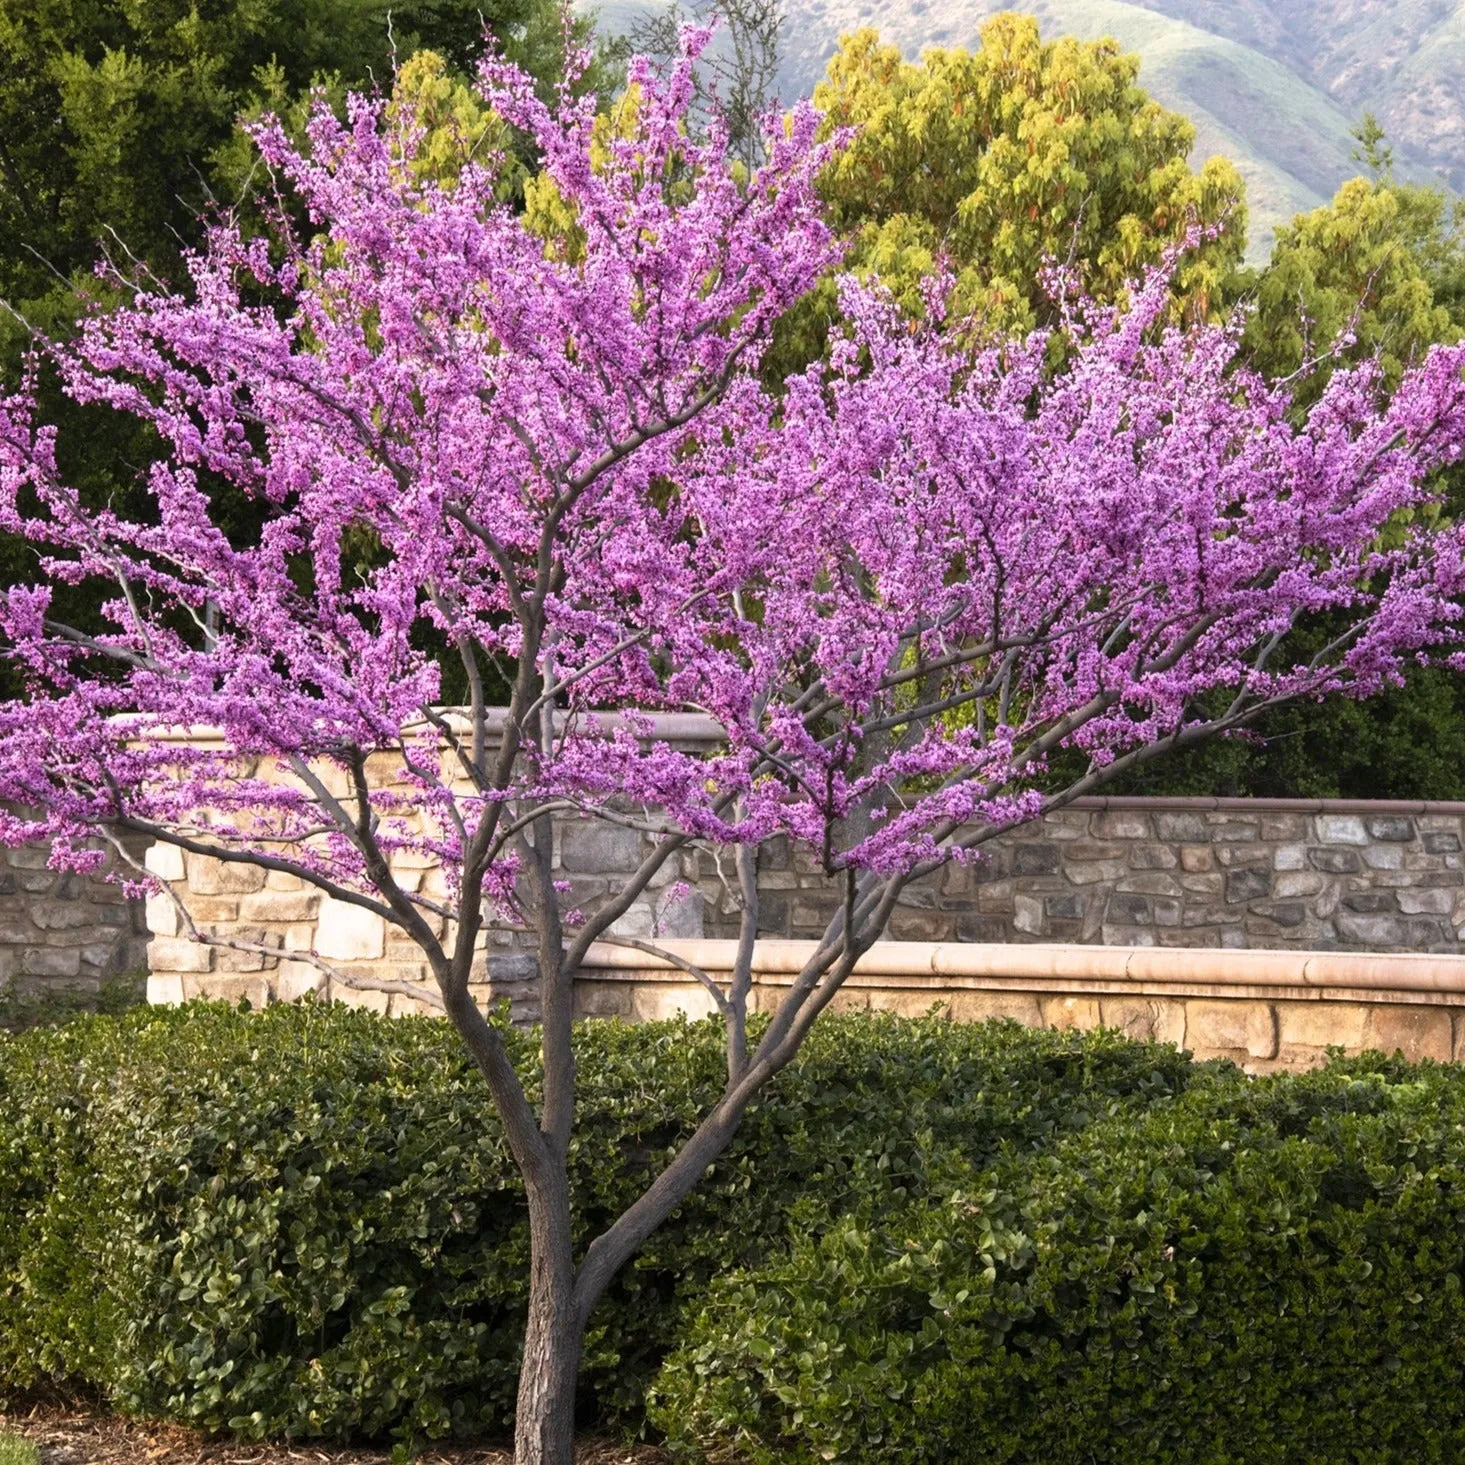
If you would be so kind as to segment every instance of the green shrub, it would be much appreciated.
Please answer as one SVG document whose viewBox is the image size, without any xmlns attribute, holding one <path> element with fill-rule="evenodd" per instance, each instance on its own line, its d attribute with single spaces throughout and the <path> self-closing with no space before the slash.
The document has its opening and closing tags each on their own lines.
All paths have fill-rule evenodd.
<svg viewBox="0 0 1465 1465">
<path fill-rule="evenodd" d="M 1118 1113 L 1038 1152 L 1004 1155 L 975 1183 L 915 1198 L 872 1225 L 854 1217 L 713 1285 L 655 1387 L 653 1416 L 688 1453 L 733 1450 L 749 1462 L 941 1462 L 945 1465 L 1159 1465 L 1396 1465 L 1465 1459 L 1465 1072 L 1382 1060 L 1376 1055 L 1305 1076 L 1282 1076 L 1245 1085 L 1214 1072 L 1171 1101 Z"/>
<path fill-rule="evenodd" d="M 428 1435 L 504 1428 L 512 1405 L 529 1251 L 520 1191 L 484 1086 L 446 1025 L 304 1004 L 251 1015 L 218 1006 L 143 1010 L 0 1040 L 0 1212 L 15 1223 L 0 1227 L 0 1393 L 48 1382 L 95 1387 L 125 1407 L 246 1435 Z M 587 1415 L 635 1419 L 683 1314 L 729 1266 L 756 1267 L 782 1250 L 789 1230 L 814 1237 L 849 1222 L 877 1228 L 889 1212 L 935 1203 L 995 1161 L 1014 1163 L 1098 1122 L 1174 1098 L 1197 1071 L 1170 1048 L 997 1026 L 841 1018 L 825 1021 L 800 1060 L 749 1117 L 734 1147 L 619 1280 L 592 1320 L 582 1392 Z M 715 1097 L 722 1079 L 722 1037 L 713 1024 L 583 1025 L 577 1033 L 580 1098 L 572 1165 L 578 1227 L 588 1237 L 633 1198 Z M 531 1094 L 535 1087 L 533 1035 L 508 1035 Z"/>
<path fill-rule="evenodd" d="M 38 1465 L 39 1456 L 36 1448 L 27 1441 L 14 1435 L 0 1432 L 0 1465 Z"/>
</svg>

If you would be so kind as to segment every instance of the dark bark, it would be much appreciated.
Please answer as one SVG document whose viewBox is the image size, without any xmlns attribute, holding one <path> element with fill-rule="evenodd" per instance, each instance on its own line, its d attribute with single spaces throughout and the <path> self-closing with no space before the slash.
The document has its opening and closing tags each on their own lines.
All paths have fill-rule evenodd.
<svg viewBox="0 0 1465 1465">
<path fill-rule="evenodd" d="M 531 1271 L 529 1308 L 516 1408 L 515 1465 L 573 1465 L 576 1386 L 585 1320 L 576 1302 L 570 1206 L 564 1160 L 557 1156 L 540 1173 L 526 1176 L 531 1232 Z"/>
</svg>

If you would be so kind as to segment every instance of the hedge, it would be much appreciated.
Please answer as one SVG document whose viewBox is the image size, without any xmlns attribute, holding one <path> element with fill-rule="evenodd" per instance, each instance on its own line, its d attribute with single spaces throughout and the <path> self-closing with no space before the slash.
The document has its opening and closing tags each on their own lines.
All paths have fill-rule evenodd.
<svg viewBox="0 0 1465 1465">
<path fill-rule="evenodd" d="M 307 1004 L 252 1014 L 216 1005 L 135 1011 L 0 1040 L 0 1392 L 86 1386 L 126 1409 L 247 1436 L 410 1437 L 502 1431 L 508 1426 L 524 1307 L 527 1237 L 520 1192 L 484 1087 L 445 1024 Z M 1199 1073 L 1173 1050 L 1100 1035 L 1037 1033 L 1016 1027 L 831 1017 L 748 1120 L 734 1148 L 618 1282 L 593 1319 L 581 1392 L 586 1413 L 603 1424 L 640 1421 L 647 1385 L 713 1281 L 730 1268 L 756 1269 L 785 1253 L 789 1236 L 845 1235 L 922 1205 L 937 1208 L 991 1164 L 1020 1164 L 1094 1125 L 1175 1101 Z M 581 1098 L 572 1162 L 578 1226 L 588 1236 L 632 1198 L 717 1094 L 723 1044 L 715 1024 L 583 1025 L 576 1036 Z M 535 1087 L 533 1035 L 505 1035 L 531 1093 Z"/>
<path fill-rule="evenodd" d="M 653 1415 L 683 1452 L 757 1462 L 923 1462 L 979 1465 L 1296 1465 L 1408 1465 L 1465 1459 L 1465 1073 L 1455 1068 L 1407 1065 L 1377 1056 L 1241 1085 L 1214 1071 L 1171 1101 L 1120 1111 L 1039 1151 L 1003 1154 L 978 1180 L 911 1198 L 872 1223 L 854 1216 L 714 1283 L 656 1384 Z"/>
</svg>

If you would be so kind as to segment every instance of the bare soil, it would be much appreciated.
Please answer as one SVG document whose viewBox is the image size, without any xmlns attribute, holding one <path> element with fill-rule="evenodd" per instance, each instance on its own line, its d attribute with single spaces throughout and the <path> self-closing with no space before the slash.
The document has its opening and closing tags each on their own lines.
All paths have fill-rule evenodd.
<svg viewBox="0 0 1465 1465">
<path fill-rule="evenodd" d="M 311 1441 L 288 1444 L 250 1443 L 213 1439 L 175 1425 L 49 1406 L 0 1416 L 0 1431 L 20 1435 L 38 1447 L 41 1465 L 390 1465 L 390 1447 L 345 1447 Z M 601 1440 L 586 1440 L 578 1447 L 578 1465 L 668 1465 L 668 1456 L 653 1447 L 627 1445 Z M 424 1445 L 415 1465 L 512 1465 L 511 1452 L 502 1447 L 440 1443 Z"/>
</svg>

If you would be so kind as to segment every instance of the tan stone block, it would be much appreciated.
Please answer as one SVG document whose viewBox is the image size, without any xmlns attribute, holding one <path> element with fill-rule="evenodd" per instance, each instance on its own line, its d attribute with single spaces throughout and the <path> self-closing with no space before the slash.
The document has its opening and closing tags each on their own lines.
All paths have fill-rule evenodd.
<svg viewBox="0 0 1465 1465">
<path fill-rule="evenodd" d="M 1381 1004 L 1368 1009 L 1363 1046 L 1368 1049 L 1378 1049 L 1389 1055 L 1399 1050 L 1408 1061 L 1427 1059 L 1446 1062 L 1452 1057 L 1453 1041 L 1451 1015 L 1446 1008 L 1424 1005 Z"/>
<path fill-rule="evenodd" d="M 1335 1002 L 1281 1002 L 1276 1007 L 1279 1026 L 1279 1040 L 1283 1049 L 1291 1047 L 1322 1050 L 1335 1044 L 1355 1053 L 1362 1047 L 1368 1010 L 1363 1004 Z"/>
<path fill-rule="evenodd" d="M 180 1005 L 185 999 L 182 975 L 174 973 L 162 973 L 156 972 L 150 974 L 147 979 L 146 990 L 148 1003 L 152 1005 Z"/>
<path fill-rule="evenodd" d="M 420 984 L 426 982 L 429 974 L 425 961 L 421 960 L 421 952 L 413 950 L 418 960 L 376 962 L 362 965 L 351 974 L 386 981 Z"/>
<path fill-rule="evenodd" d="M 278 965 L 278 959 L 257 951 L 245 951 L 225 947 L 217 949 L 215 967 L 218 972 L 245 973 L 271 971 Z"/>
<path fill-rule="evenodd" d="M 368 755 L 365 762 L 365 768 L 368 785 L 373 788 L 385 787 L 403 780 L 405 767 L 401 753 L 378 751 Z"/>
<path fill-rule="evenodd" d="M 929 989 L 871 988 L 869 992 L 869 1008 L 873 1011 L 891 1013 L 899 1017 L 912 1018 L 925 1017 L 937 1008 L 936 1016 L 950 1016 L 949 1002 L 941 993 Z"/>
<path fill-rule="evenodd" d="M 630 1019 L 633 1014 L 632 989 L 628 984 L 588 980 L 576 982 L 574 993 L 574 1010 L 576 1018 L 613 1018 Z"/>
<path fill-rule="evenodd" d="M 316 951 L 325 958 L 339 960 L 378 960 L 383 954 L 385 942 L 385 922 L 375 913 L 347 902 L 328 897 L 321 902 L 316 930 Z"/>
<path fill-rule="evenodd" d="M 1245 1053 L 1248 1057 L 1269 1059 L 1275 1056 L 1278 1046 L 1277 1018 L 1269 1003 L 1253 1000 L 1209 1001 L 1191 1000 L 1186 1005 L 1186 1043 L 1197 1055 Z"/>
<path fill-rule="evenodd" d="M 278 1000 L 287 1002 L 296 1001 L 308 994 L 319 991 L 324 985 L 325 977 L 323 972 L 308 962 L 286 960 L 282 962 L 275 974 L 274 985 Z"/>
<path fill-rule="evenodd" d="M 1269 842 L 1292 841 L 1300 841 L 1305 838 L 1307 829 L 1306 818 L 1302 814 L 1279 813 L 1263 814 L 1260 823 L 1261 839 Z"/>
<path fill-rule="evenodd" d="M 1011 1018 L 1029 1027 L 1045 1026 L 1043 1014 L 1038 998 L 1028 993 L 991 991 L 956 991 L 950 999 L 949 1012 L 954 1021 L 977 1022 Z"/>
<path fill-rule="evenodd" d="M 1208 846 L 1185 846 L 1180 849 L 1181 868 L 1189 873 L 1202 873 L 1211 870 L 1214 866 L 1214 854 Z"/>
<path fill-rule="evenodd" d="M 151 970 L 156 973 L 207 973 L 213 970 L 213 950 L 208 946 L 190 939 L 157 937 L 149 945 L 149 962 Z"/>
<path fill-rule="evenodd" d="M 1041 1003 L 1044 1025 L 1058 1030 L 1090 1030 L 1101 1025 L 1100 1003 L 1097 998 L 1079 996 L 1045 997 Z"/>
<path fill-rule="evenodd" d="M 176 846 L 164 843 L 155 843 L 147 849 L 144 859 L 145 868 L 165 881 L 176 881 L 185 879 L 185 866 L 183 852 Z"/>
<path fill-rule="evenodd" d="M 268 1005 L 270 996 L 268 981 L 263 976 L 223 976 L 215 974 L 211 975 L 184 976 L 185 992 L 190 999 L 197 998 L 234 1003 L 247 1000 L 254 1009 L 262 1008 Z"/>
<path fill-rule="evenodd" d="M 1152 838 L 1152 832 L 1148 816 L 1140 811 L 1121 810 L 1101 812 L 1094 815 L 1090 826 L 1093 834 L 1100 839 L 1142 840 Z"/>
<path fill-rule="evenodd" d="M 388 1014 L 393 1017 L 442 1017 L 442 1009 L 433 1003 L 399 994 L 391 994 L 389 998 Z"/>
<path fill-rule="evenodd" d="M 679 985 L 658 983 L 635 987 L 632 999 L 632 1017 L 638 1021 L 664 1020 L 683 1014 L 692 1019 L 701 1019 L 716 1012 L 717 1008 L 710 993 L 699 984 Z"/>
<path fill-rule="evenodd" d="M 146 918 L 148 931 L 156 936 L 172 937 L 177 935 L 180 923 L 177 907 L 172 897 L 166 894 L 149 896 L 146 902 Z"/>
<path fill-rule="evenodd" d="M 234 925 L 239 917 L 239 902 L 237 897 L 200 896 L 187 891 L 183 897 L 186 910 L 195 923 L 204 926 L 213 924 Z"/>
<path fill-rule="evenodd" d="M 1281 1044 L 1277 1057 L 1270 1065 L 1258 1065 L 1256 1071 L 1278 1071 L 1303 1072 L 1322 1066 L 1328 1061 L 1329 1055 L 1325 1049 L 1321 1048 Z"/>
<path fill-rule="evenodd" d="M 238 902 L 239 919 L 253 922 L 288 923 L 308 922 L 314 919 L 321 898 L 318 893 L 309 891 L 287 892 L 268 890 L 244 896 Z"/>
<path fill-rule="evenodd" d="M 363 1009 L 382 1015 L 387 1015 L 389 1006 L 389 994 L 379 991 L 350 988 L 339 982 L 333 982 L 331 986 L 332 999 L 344 1006 L 357 1009 Z"/>
<path fill-rule="evenodd" d="M 185 857 L 189 890 L 194 895 L 220 895 L 250 893 L 264 888 L 266 872 L 254 866 L 188 853 Z"/>
<path fill-rule="evenodd" d="M 314 923 L 288 926 L 282 934 L 283 948 L 288 951 L 313 951 L 315 944 L 315 935 L 316 929 Z"/>
<path fill-rule="evenodd" d="M 306 888 L 305 883 L 300 877 L 283 871 L 270 870 L 266 872 L 265 888 L 270 890 L 283 891 L 294 891 Z"/>
<path fill-rule="evenodd" d="M 1120 1029 L 1126 1036 L 1136 1040 L 1151 1040 L 1183 1046 L 1186 1028 L 1184 1002 L 1163 998 L 1152 999 L 1122 996 L 1100 998 L 1100 1010 L 1103 1026 Z"/>
</svg>

